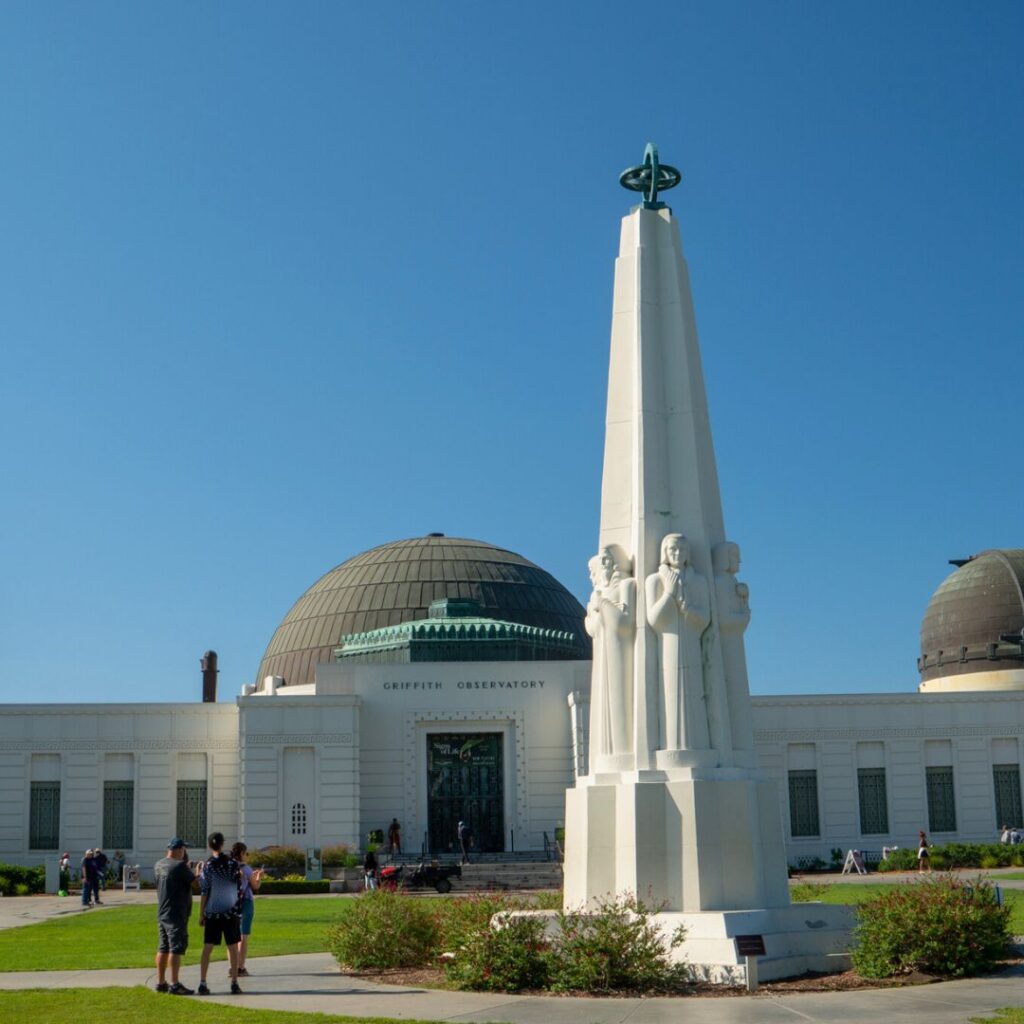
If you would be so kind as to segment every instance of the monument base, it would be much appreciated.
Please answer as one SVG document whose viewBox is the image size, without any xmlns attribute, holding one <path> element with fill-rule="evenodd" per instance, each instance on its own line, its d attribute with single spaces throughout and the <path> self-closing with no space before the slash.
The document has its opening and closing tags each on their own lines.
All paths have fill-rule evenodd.
<svg viewBox="0 0 1024 1024">
<path fill-rule="evenodd" d="M 611 897 L 630 893 L 657 911 L 656 920 L 667 939 L 680 925 L 686 929 L 686 941 L 675 950 L 700 979 L 723 983 L 744 983 L 747 959 L 737 951 L 736 935 L 762 935 L 766 954 L 758 961 L 760 980 L 796 975 L 808 971 L 837 971 L 847 968 L 852 916 L 848 907 L 790 903 L 787 868 L 776 785 L 749 768 L 708 768 L 695 765 L 582 777 L 566 795 L 564 911 L 585 913 Z"/>
<path fill-rule="evenodd" d="M 743 985 L 802 975 L 807 972 L 835 973 L 850 969 L 850 958 L 848 950 L 854 919 L 854 907 L 817 903 L 801 903 L 775 909 L 693 913 L 664 912 L 652 916 L 667 945 L 680 926 L 685 928 L 686 938 L 671 950 L 672 960 L 687 964 L 694 979 L 714 984 Z M 756 957 L 756 968 L 748 979 L 748 959 L 739 953 L 736 941 L 737 936 L 762 936 L 766 954 Z M 505 918 L 529 917 L 544 920 L 546 934 L 553 939 L 559 931 L 558 915 L 552 911 L 517 911 L 507 915 L 498 915 L 493 924 L 499 928 Z"/>
<path fill-rule="evenodd" d="M 598 900 L 623 893 L 634 894 L 647 904 L 678 913 L 788 907 L 787 868 L 776 787 L 746 768 L 678 768 L 586 777 L 566 794 L 565 890 L 564 905 L 567 910 L 592 908 Z"/>
</svg>

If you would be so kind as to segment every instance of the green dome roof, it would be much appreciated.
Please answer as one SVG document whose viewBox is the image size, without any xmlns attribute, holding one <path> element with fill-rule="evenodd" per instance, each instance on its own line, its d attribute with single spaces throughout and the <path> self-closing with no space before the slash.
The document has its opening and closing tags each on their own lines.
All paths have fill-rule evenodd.
<svg viewBox="0 0 1024 1024">
<path fill-rule="evenodd" d="M 431 603 L 442 598 L 475 600 L 483 616 L 507 622 L 572 633 L 579 659 L 591 658 L 590 639 L 583 628 L 584 610 L 574 596 L 550 574 L 516 553 L 477 540 L 431 536 L 393 542 L 357 555 L 326 573 L 300 597 L 272 636 L 257 673 L 257 686 L 267 675 L 282 676 L 290 686 L 313 682 L 316 663 L 333 661 L 333 653 L 343 636 L 364 633 L 428 617 Z"/>
</svg>

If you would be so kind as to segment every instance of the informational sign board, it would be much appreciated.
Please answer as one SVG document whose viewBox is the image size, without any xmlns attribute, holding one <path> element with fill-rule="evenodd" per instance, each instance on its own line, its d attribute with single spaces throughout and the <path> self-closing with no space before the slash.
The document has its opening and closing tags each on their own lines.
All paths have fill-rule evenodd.
<svg viewBox="0 0 1024 1024">
<path fill-rule="evenodd" d="M 738 955 L 743 957 L 762 956 L 766 955 L 764 940 L 763 935 L 757 934 L 751 935 L 737 935 L 734 940 L 736 945 Z"/>
<path fill-rule="evenodd" d="M 855 870 L 859 875 L 866 875 L 867 871 L 863 856 L 860 850 L 849 850 L 842 870 L 842 874 L 848 874 Z"/>
<path fill-rule="evenodd" d="M 125 864 L 123 871 L 122 880 L 123 891 L 134 890 L 141 890 L 141 878 L 139 865 L 129 865 Z"/>
</svg>

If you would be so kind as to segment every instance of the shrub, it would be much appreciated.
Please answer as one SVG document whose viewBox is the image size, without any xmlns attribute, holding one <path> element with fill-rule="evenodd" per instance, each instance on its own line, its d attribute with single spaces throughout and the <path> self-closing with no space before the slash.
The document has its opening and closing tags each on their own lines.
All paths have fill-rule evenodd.
<svg viewBox="0 0 1024 1024">
<path fill-rule="evenodd" d="M 356 868 L 361 866 L 362 858 L 355 852 L 350 849 L 347 844 L 339 844 L 322 847 L 322 863 L 324 868 Z"/>
<path fill-rule="evenodd" d="M 859 974 L 872 978 L 887 977 L 916 970 L 947 977 L 961 977 L 980 973 L 993 968 L 1008 949 L 1010 907 L 997 905 L 994 887 L 980 878 L 968 885 L 950 877 L 938 877 L 897 887 L 859 905 L 852 960 Z"/>
<path fill-rule="evenodd" d="M 495 915 L 502 912 L 527 908 L 525 901 L 499 894 L 488 894 L 435 902 L 435 916 L 438 927 L 438 951 L 457 953 L 477 936 L 490 929 L 490 922 Z"/>
<path fill-rule="evenodd" d="M 533 906 L 537 909 L 561 911 L 563 904 L 563 894 L 561 890 L 546 890 L 535 893 L 532 898 Z"/>
<path fill-rule="evenodd" d="M 686 936 L 679 928 L 668 942 L 663 939 L 652 919 L 653 911 L 631 895 L 601 901 L 592 913 L 559 913 L 561 934 L 551 954 L 550 973 L 551 989 L 558 991 L 608 991 L 617 990 L 664 991 L 679 988 L 688 981 L 688 973 L 684 964 L 671 962 L 671 952 Z"/>
<path fill-rule="evenodd" d="M 30 867 L 8 864 L 0 864 L 0 895 L 8 896 L 13 895 L 28 895 L 38 893 L 42 893 L 45 887 L 45 866 Z"/>
<path fill-rule="evenodd" d="M 351 902 L 344 916 L 327 933 L 328 948 L 341 965 L 356 969 L 379 969 L 422 966 L 430 962 L 436 953 L 439 936 L 437 917 L 427 901 L 384 890 L 374 890 Z"/>
<path fill-rule="evenodd" d="M 303 878 L 306 867 L 306 858 L 303 850 L 295 846 L 272 846 L 261 850 L 250 852 L 249 861 L 254 867 L 264 867 L 268 874 L 276 878 L 280 878 L 289 874 L 300 874 Z"/>
<path fill-rule="evenodd" d="M 792 902 L 810 902 L 823 900 L 826 889 L 826 885 L 819 883 L 801 882 L 790 886 L 790 894 Z"/>
<path fill-rule="evenodd" d="M 330 892 L 330 880 L 313 881 L 284 879 L 280 880 L 274 879 L 265 879 L 262 884 L 259 891 L 260 895 L 308 894 L 325 893 Z"/>
<path fill-rule="evenodd" d="M 886 860 L 879 862 L 878 867 L 879 872 L 905 871 L 917 869 L 917 852 L 916 848 L 907 848 L 891 849 Z"/>
<path fill-rule="evenodd" d="M 519 991 L 526 988 L 541 988 L 547 984 L 550 955 L 548 943 L 545 938 L 545 920 L 536 918 L 513 918 L 497 929 L 487 925 L 473 933 L 445 965 L 446 977 L 456 988 L 489 991 Z"/>
</svg>

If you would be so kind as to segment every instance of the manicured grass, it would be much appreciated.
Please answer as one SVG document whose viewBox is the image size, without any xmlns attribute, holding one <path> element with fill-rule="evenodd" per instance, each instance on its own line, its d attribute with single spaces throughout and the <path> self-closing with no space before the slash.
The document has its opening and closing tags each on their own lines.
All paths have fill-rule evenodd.
<svg viewBox="0 0 1024 1024">
<path fill-rule="evenodd" d="M 1020 1008 L 1003 1008 L 995 1011 L 996 1017 L 976 1018 L 971 1018 L 971 1024 L 1024 1024 L 1024 1009 Z"/>
<path fill-rule="evenodd" d="M 150 905 L 84 911 L 77 915 L 0 931 L 0 972 L 18 971 L 123 968 L 152 966 L 157 944 L 156 906 Z M 345 911 L 350 901 L 345 898 L 297 899 L 268 897 L 257 902 L 255 923 L 249 946 L 249 957 L 325 951 L 324 933 Z M 184 964 L 198 964 L 203 939 L 195 908 L 190 921 L 190 942 Z M 225 960 L 225 948 L 222 944 L 214 950 L 214 960 Z M 16 1020 L 0 1014 L 0 1020 Z"/>
<path fill-rule="evenodd" d="M 993 880 L 997 882 L 1003 880 L 1024 880 L 1024 872 L 1006 872 L 1008 873 L 992 876 Z"/>
<path fill-rule="evenodd" d="M 0 992 L 0 1020 L 38 1024 L 79 1024 L 83 1021 L 120 1021 L 132 1024 L 396 1024 L 390 1018 L 341 1016 L 324 1014 L 241 1008 L 202 1002 L 196 999 L 161 995 L 142 987 L 124 988 L 44 990 L 38 989 Z M 436 1022 L 404 1021 L 403 1024 L 440 1024 Z"/>
<path fill-rule="evenodd" d="M 916 883 L 912 881 L 904 883 L 858 884 L 835 883 L 815 885 L 813 898 L 827 904 L 856 904 L 893 889 L 894 885 L 903 884 L 912 885 Z M 1024 934 L 1024 891 L 1002 889 L 1003 899 L 1011 908 L 1010 929 L 1011 933 L 1017 935 Z"/>
</svg>

